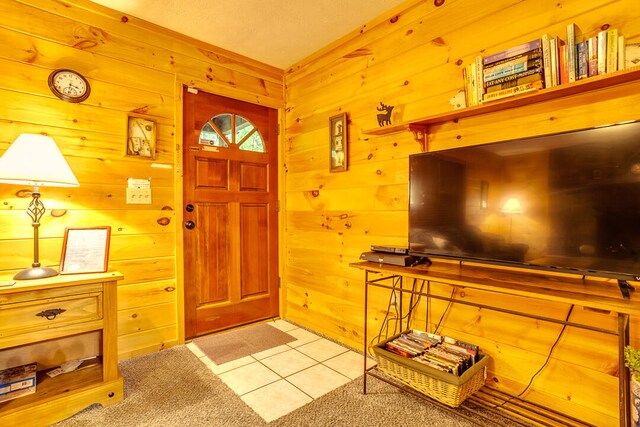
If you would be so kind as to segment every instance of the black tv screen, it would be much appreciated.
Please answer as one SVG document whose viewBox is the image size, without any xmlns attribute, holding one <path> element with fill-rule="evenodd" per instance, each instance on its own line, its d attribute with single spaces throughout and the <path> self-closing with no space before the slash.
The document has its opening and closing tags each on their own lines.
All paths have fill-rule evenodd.
<svg viewBox="0 0 640 427">
<path fill-rule="evenodd" d="M 640 280 L 640 121 L 556 134 L 418 154 L 410 156 L 409 209 L 409 253 L 415 256 L 440 257 L 574 273 L 622 279 Z"/>
</svg>

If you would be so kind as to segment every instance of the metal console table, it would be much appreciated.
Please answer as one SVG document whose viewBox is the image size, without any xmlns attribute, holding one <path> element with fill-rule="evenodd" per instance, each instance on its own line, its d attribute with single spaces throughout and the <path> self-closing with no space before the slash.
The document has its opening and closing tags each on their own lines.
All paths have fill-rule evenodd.
<svg viewBox="0 0 640 427">
<path fill-rule="evenodd" d="M 574 327 L 616 336 L 619 366 L 624 368 L 624 348 L 629 342 L 629 316 L 640 314 L 640 296 L 631 295 L 623 290 L 615 280 L 586 278 L 581 276 L 572 277 L 547 275 L 536 272 L 525 272 L 513 269 L 508 270 L 461 263 L 441 262 L 413 267 L 403 267 L 364 261 L 349 265 L 365 271 L 364 332 L 365 347 L 368 342 L 367 331 L 369 286 L 396 291 L 433 298 L 558 324 Z M 403 288 L 403 278 L 431 281 L 456 287 L 477 289 L 485 291 L 549 301 L 562 302 L 602 311 L 617 313 L 617 330 L 605 329 L 583 324 L 452 298 Z M 589 425 L 579 420 L 487 386 L 463 403 L 462 410 L 451 408 L 412 389 L 387 378 L 372 368 L 367 368 L 367 349 L 365 348 L 364 363 L 364 384 L 363 391 L 366 395 L 367 376 L 372 376 L 425 399 L 445 409 L 451 410 L 473 422 L 479 423 L 476 417 L 482 417 L 495 423 L 496 419 L 487 417 L 487 410 L 494 415 L 503 416 L 511 422 L 524 419 L 540 425 L 561 425 L 580 426 Z M 619 377 L 619 414 L 620 426 L 631 426 L 630 405 L 630 383 L 627 369 L 621 369 Z M 495 409 L 497 400 L 508 400 L 511 404 L 509 408 Z M 400 318 L 402 319 L 402 298 L 400 298 Z M 394 282 L 399 283 L 399 288 L 394 286 Z"/>
</svg>

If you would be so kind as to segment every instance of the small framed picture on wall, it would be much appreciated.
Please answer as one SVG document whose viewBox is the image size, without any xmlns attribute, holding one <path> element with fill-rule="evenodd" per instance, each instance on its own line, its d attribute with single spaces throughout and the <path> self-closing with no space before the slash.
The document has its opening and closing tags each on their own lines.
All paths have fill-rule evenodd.
<svg viewBox="0 0 640 427">
<path fill-rule="evenodd" d="M 336 116 L 330 117 L 330 172 L 340 172 L 347 170 L 348 155 L 347 157 L 348 149 L 347 116 L 346 112 Z"/>
<path fill-rule="evenodd" d="M 128 116 L 126 155 L 131 156 L 154 160 L 156 153 L 156 133 L 157 123 L 152 119 L 140 116 L 132 116 Z"/>
</svg>

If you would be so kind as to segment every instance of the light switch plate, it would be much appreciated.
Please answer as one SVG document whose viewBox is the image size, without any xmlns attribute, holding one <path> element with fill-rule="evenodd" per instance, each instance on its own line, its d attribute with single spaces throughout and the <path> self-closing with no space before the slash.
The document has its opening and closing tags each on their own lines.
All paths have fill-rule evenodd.
<svg viewBox="0 0 640 427">
<path fill-rule="evenodd" d="M 151 204 L 152 202 L 151 192 L 151 188 L 127 188 L 127 204 Z"/>
</svg>

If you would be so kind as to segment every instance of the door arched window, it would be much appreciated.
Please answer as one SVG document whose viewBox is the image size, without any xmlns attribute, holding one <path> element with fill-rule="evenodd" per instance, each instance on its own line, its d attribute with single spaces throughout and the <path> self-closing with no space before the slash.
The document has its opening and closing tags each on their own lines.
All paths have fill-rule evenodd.
<svg viewBox="0 0 640 427">
<path fill-rule="evenodd" d="M 201 131 L 199 138 L 199 144 L 219 147 L 224 148 L 236 148 L 245 151 L 265 153 L 265 147 L 264 142 L 258 130 L 249 120 L 239 115 L 228 113 L 223 113 L 215 116 L 206 122 Z"/>
</svg>

